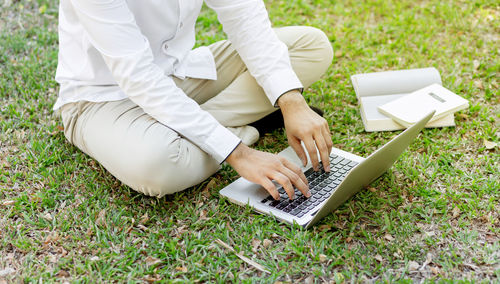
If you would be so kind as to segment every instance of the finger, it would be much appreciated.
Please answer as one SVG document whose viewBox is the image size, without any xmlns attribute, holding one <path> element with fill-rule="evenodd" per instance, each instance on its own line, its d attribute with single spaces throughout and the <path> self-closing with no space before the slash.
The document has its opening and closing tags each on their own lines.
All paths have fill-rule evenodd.
<svg viewBox="0 0 500 284">
<path fill-rule="evenodd" d="M 319 136 L 315 136 L 315 140 L 317 148 L 318 148 L 323 165 L 325 171 L 328 172 L 330 171 L 330 165 L 328 148 L 326 145 L 323 135 L 317 135 Z"/>
<path fill-rule="evenodd" d="M 309 138 L 308 139 L 303 141 L 306 148 L 309 154 L 309 156 L 311 160 L 313 168 L 316 172 L 318 169 L 318 165 L 319 163 L 316 148 L 316 146 L 313 140 Z"/>
<path fill-rule="evenodd" d="M 272 181 L 267 178 L 263 178 L 260 183 L 268 192 L 275 200 L 279 200 L 280 199 L 280 195 L 275 185 Z"/>
<path fill-rule="evenodd" d="M 303 193 L 306 197 L 310 197 L 311 195 L 308 187 L 306 184 L 299 175 L 290 169 L 286 167 L 283 167 L 282 172 L 282 173 L 286 175 L 295 187 Z"/>
<path fill-rule="evenodd" d="M 299 140 L 294 137 L 292 137 L 289 139 L 289 143 L 292 148 L 298 156 L 302 162 L 303 166 L 306 166 L 307 164 L 307 157 L 301 144 Z"/>
<path fill-rule="evenodd" d="M 333 144 L 331 140 L 331 138 L 327 137 L 329 138 L 325 137 L 325 141 L 327 148 L 328 155 L 330 156 L 333 146 Z M 329 156 L 328 158 L 330 158 Z"/>
<path fill-rule="evenodd" d="M 282 158 L 282 162 L 285 166 L 286 167 L 292 171 L 297 175 L 298 175 L 301 180 L 308 186 L 308 181 L 304 173 L 301 169 L 300 167 L 299 167 L 295 164 L 289 161 L 285 158 Z"/>
<path fill-rule="evenodd" d="M 325 127 L 324 134 L 325 142 L 328 148 L 328 151 L 330 154 L 333 147 L 333 144 L 331 134 L 327 123 Z"/>
<path fill-rule="evenodd" d="M 287 194 L 291 200 L 295 198 L 295 191 L 292 184 L 290 180 L 287 176 L 282 173 L 278 171 L 275 171 L 270 177 L 280 184 L 284 189 Z"/>
</svg>

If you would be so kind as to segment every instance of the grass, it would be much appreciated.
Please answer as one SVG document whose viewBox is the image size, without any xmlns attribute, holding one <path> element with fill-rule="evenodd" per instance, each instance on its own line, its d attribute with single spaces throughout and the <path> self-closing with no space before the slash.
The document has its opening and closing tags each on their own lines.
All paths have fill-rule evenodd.
<svg viewBox="0 0 500 284">
<path fill-rule="evenodd" d="M 217 191 L 238 177 L 228 166 L 200 185 L 160 200 L 135 193 L 115 179 L 93 160 L 68 143 L 63 136 L 60 118 L 50 110 L 56 99 L 58 87 L 53 78 L 57 62 L 57 0 L 4 1 L 0 14 L 0 282 L 111 282 L 153 282 L 158 281 L 233 282 L 408 282 L 415 281 L 500 282 L 500 214 L 499 147 L 491 148 L 488 142 L 499 143 L 500 101 L 498 93 L 500 14 L 498 2 L 483 0 L 459 1 L 398 1 L 380 0 L 358 1 L 265 1 L 274 26 L 311 25 L 325 30 L 334 48 L 336 58 L 324 77 L 305 92 L 310 103 L 323 108 L 330 123 L 335 146 L 365 157 L 396 134 L 392 132 L 365 133 L 349 76 L 356 73 L 433 66 L 440 70 L 444 85 L 470 101 L 470 108 L 457 114 L 455 128 L 425 129 L 419 138 L 388 172 L 310 230 L 288 226 L 220 198 Z M 198 45 L 206 44 L 225 38 L 213 12 L 204 8 L 198 22 Z M 257 148 L 276 153 L 286 146 L 284 133 L 260 138 Z M 258 271 L 216 243 L 218 238 L 269 270 L 270 274 Z"/>
</svg>

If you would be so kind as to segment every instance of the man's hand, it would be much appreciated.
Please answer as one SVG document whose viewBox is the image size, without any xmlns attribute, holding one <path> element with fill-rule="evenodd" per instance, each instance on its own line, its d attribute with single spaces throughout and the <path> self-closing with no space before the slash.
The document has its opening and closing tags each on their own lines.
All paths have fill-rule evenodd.
<svg viewBox="0 0 500 284">
<path fill-rule="evenodd" d="M 240 175 L 248 180 L 261 185 L 272 195 L 275 200 L 279 200 L 280 196 L 275 185 L 272 180 L 276 181 L 284 188 L 290 199 L 295 198 L 294 186 L 302 192 L 306 197 L 310 197 L 308 182 L 300 167 L 277 155 L 255 150 L 248 147 L 241 142 L 234 151 L 230 154 L 226 160 Z"/>
<path fill-rule="evenodd" d="M 295 151 L 302 161 L 304 166 L 307 164 L 307 157 L 301 144 L 303 142 L 311 160 L 314 170 L 318 170 L 319 162 L 316 148 L 318 149 L 325 171 L 330 171 L 329 156 L 333 145 L 328 124 L 326 120 L 310 109 L 300 92 L 295 89 L 281 96 L 278 101 L 278 105 L 280 106 L 284 119 L 286 132 L 289 144 Z"/>
</svg>

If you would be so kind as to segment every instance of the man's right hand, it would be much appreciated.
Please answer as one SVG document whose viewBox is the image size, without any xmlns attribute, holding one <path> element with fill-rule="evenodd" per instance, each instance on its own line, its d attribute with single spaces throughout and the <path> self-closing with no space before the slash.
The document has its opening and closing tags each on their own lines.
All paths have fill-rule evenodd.
<svg viewBox="0 0 500 284">
<path fill-rule="evenodd" d="M 302 192 L 306 197 L 310 197 L 310 193 L 307 180 L 303 172 L 298 166 L 284 158 L 277 155 L 252 149 L 242 143 L 240 143 L 234 151 L 230 154 L 226 160 L 240 175 L 250 181 L 262 185 L 271 195 L 275 200 L 279 200 L 280 196 L 275 185 L 272 180 L 276 181 L 284 188 L 290 199 L 295 198 L 294 186 Z"/>
</svg>

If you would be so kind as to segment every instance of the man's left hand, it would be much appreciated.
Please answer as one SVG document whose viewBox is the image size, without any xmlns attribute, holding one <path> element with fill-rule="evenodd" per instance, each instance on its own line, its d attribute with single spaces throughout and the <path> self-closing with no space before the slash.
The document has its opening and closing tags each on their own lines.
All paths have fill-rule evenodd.
<svg viewBox="0 0 500 284">
<path fill-rule="evenodd" d="M 309 108 L 305 100 L 300 92 L 295 89 L 284 94 L 279 98 L 278 103 L 283 115 L 288 142 L 301 160 L 304 166 L 307 164 L 307 157 L 301 144 L 302 141 L 311 159 L 314 170 L 319 170 L 319 162 L 317 152 L 318 149 L 325 171 L 330 171 L 329 156 L 333 145 L 328 124 L 325 119 Z"/>
</svg>

